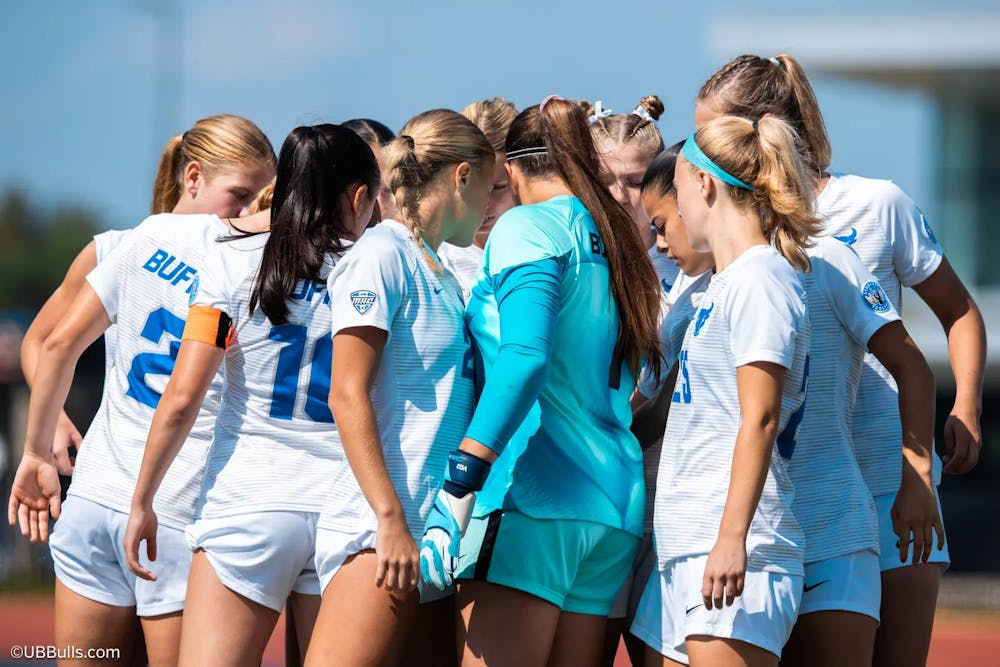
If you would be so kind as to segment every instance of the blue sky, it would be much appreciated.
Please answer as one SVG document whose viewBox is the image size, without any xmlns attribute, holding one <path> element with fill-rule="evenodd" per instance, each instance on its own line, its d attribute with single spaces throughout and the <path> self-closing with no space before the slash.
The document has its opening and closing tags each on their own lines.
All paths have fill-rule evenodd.
<svg viewBox="0 0 1000 667">
<path fill-rule="evenodd" d="M 110 227 L 135 225 L 147 211 L 152 178 L 162 145 L 201 116 L 222 112 L 239 113 L 258 123 L 277 147 L 294 125 L 369 116 L 398 128 L 409 117 L 432 106 L 458 108 L 475 99 L 502 94 L 523 107 L 551 93 L 602 100 L 615 110 L 628 111 L 644 94 L 658 93 L 668 106 L 660 127 L 668 143 L 690 132 L 693 100 L 700 84 L 724 61 L 708 41 L 709 27 L 722 13 L 766 11 L 803 15 L 802 3 L 784 0 L 762 3 L 703 0 L 696 2 L 633 0 L 627 3 L 545 0 L 492 3 L 444 0 L 359 2 L 292 0 L 286 2 L 203 0 L 138 0 L 7 2 L 0 30 L 0 190 L 20 186 L 42 205 L 81 204 L 99 213 Z M 835 169 L 895 179 L 934 215 L 932 183 L 934 108 L 919 94 L 818 77 L 814 80 L 833 140 Z M 924 0 L 883 0 L 878 11 L 892 13 L 936 6 Z M 869 1 L 838 2 L 837 10 L 865 16 L 872 9 Z M 169 26 L 164 57 L 157 57 L 157 26 Z M 173 19 L 157 21 L 157 7 L 174 5 Z"/>
</svg>

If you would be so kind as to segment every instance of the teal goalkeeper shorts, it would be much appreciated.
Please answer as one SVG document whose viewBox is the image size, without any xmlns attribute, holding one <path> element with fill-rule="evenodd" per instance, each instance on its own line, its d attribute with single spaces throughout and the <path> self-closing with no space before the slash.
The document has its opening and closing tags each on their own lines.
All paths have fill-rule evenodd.
<svg viewBox="0 0 1000 667">
<path fill-rule="evenodd" d="M 515 510 L 497 510 L 486 516 L 472 519 L 462 540 L 457 578 L 497 584 L 525 592 L 554 604 L 565 612 L 603 616 L 607 615 L 632 565 L 640 538 L 622 530 L 589 521 L 532 518 Z"/>
</svg>

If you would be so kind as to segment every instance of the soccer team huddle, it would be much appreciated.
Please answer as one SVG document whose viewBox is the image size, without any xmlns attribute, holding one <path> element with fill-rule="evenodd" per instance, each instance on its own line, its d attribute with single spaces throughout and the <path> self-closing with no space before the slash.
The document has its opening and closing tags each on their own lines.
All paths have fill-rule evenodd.
<svg viewBox="0 0 1000 667">
<path fill-rule="evenodd" d="M 102 232 L 80 254 L 25 336 L 21 360 L 32 390 L 23 456 L 12 488 L 8 520 L 32 540 L 48 541 L 56 574 L 56 644 L 123 648 L 122 664 L 258 665 L 281 610 L 287 609 L 290 662 L 311 665 L 610 665 L 622 639 L 634 665 L 920 665 L 926 660 L 940 575 L 949 562 L 937 493 L 941 472 L 965 473 L 977 463 L 985 334 L 981 317 L 918 207 L 892 182 L 829 172 L 831 149 L 815 94 L 795 58 L 742 56 L 724 65 L 702 86 L 693 109 L 695 131 L 681 142 L 664 142 L 656 124 L 665 107 L 652 95 L 627 114 L 553 95 L 521 111 L 501 98 L 418 114 L 396 134 L 372 119 L 295 128 L 276 154 L 255 124 L 232 114 L 204 118 L 166 145 L 154 186 L 152 215 L 131 230 Z M 933 453 L 935 378 L 898 317 L 903 287 L 913 287 L 939 317 L 947 334 L 957 397 L 945 431 L 945 465 Z M 98 413 L 82 439 L 62 410 L 81 353 L 103 334 L 107 352 L 105 385 Z M 57 473 L 73 475 L 64 503 Z"/>
</svg>

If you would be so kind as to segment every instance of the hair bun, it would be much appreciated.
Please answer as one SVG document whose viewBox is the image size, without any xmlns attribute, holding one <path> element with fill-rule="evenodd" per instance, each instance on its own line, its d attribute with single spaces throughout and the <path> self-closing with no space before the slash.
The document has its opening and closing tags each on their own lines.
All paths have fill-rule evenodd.
<svg viewBox="0 0 1000 667">
<path fill-rule="evenodd" d="M 398 139 L 402 141 L 406 144 L 409 151 L 415 151 L 416 146 L 414 138 L 412 136 L 404 134 L 399 134 Z"/>
<path fill-rule="evenodd" d="M 652 118 L 655 121 L 659 120 L 665 110 L 665 106 L 661 100 L 657 95 L 650 95 L 642 98 L 637 107 L 644 109 Z"/>
</svg>

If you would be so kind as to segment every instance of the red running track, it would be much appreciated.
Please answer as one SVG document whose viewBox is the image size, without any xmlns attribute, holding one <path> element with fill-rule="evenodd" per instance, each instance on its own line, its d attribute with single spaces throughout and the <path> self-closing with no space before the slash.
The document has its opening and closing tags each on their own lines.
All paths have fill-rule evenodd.
<svg viewBox="0 0 1000 667">
<path fill-rule="evenodd" d="M 936 619 L 928 667 L 1000 667 L 1000 612 L 990 613 L 940 610 Z M 53 608 L 50 596 L 4 594 L 0 599 L 0 664 L 9 660 L 11 646 L 18 645 L 50 645 L 53 641 Z M 267 667 L 280 667 L 283 663 L 284 623 L 281 619 L 267 647 L 264 663 Z M 614 667 L 629 667 L 630 662 L 622 649 Z"/>
</svg>

